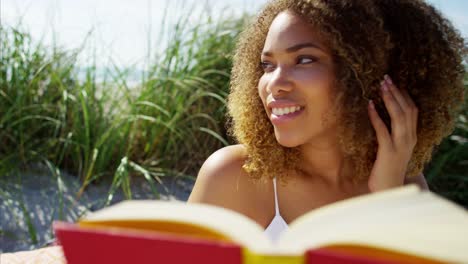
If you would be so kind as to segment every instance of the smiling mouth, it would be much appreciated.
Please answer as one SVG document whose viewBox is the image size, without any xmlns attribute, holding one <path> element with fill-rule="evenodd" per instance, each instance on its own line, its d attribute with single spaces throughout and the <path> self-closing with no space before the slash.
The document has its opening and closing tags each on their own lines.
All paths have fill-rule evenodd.
<svg viewBox="0 0 468 264">
<path fill-rule="evenodd" d="M 293 106 L 291 107 L 273 108 L 272 107 L 272 111 L 273 115 L 280 117 L 280 116 L 289 115 L 298 112 L 303 109 L 303 107 L 297 106 Z"/>
</svg>

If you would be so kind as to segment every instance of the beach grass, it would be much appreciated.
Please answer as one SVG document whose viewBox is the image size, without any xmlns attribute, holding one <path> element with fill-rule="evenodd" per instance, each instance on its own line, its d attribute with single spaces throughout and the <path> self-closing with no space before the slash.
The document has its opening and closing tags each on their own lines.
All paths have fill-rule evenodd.
<svg viewBox="0 0 468 264">
<path fill-rule="evenodd" d="M 194 177 L 202 163 L 213 151 L 231 143 L 225 132 L 225 99 L 227 95 L 231 64 L 231 56 L 236 38 L 242 27 L 245 18 L 225 16 L 221 19 L 215 19 L 207 12 L 197 24 L 188 24 L 188 17 L 182 17 L 164 33 L 167 40 L 163 52 L 145 60 L 149 63 L 138 81 L 131 82 L 128 77 L 134 73 L 130 66 L 126 68 L 111 64 L 104 71 L 96 65 L 96 55 L 92 56 L 88 66 L 79 65 L 78 58 L 83 50 L 63 50 L 57 46 L 49 47 L 33 40 L 26 30 L 18 26 L 2 26 L 0 33 L 0 157 L 0 176 L 3 180 L 10 177 L 13 182 L 17 179 L 16 175 L 38 166 L 46 169 L 57 181 L 57 190 L 62 191 L 61 173 L 65 172 L 78 177 L 82 185 L 77 195 L 78 200 L 89 185 L 103 181 L 110 182 L 105 205 L 111 203 L 116 192 L 120 189 L 128 199 L 133 197 L 130 186 L 134 177 L 141 177 L 147 181 L 155 197 L 160 197 L 155 185 L 162 184 L 161 177 Z M 31 211 L 24 202 L 20 201 L 21 211 L 17 217 L 18 221 L 25 221 L 26 232 L 32 245 L 38 245 L 38 231 L 31 219 Z M 66 205 L 59 200 L 57 211 L 60 219 Z M 1 194 L 0 200 L 6 201 L 10 198 Z M 2 235 L 7 234 L 8 230 L 0 230 Z"/>
<path fill-rule="evenodd" d="M 195 25 L 189 25 L 186 18 L 181 17 L 168 34 L 167 48 L 153 59 L 140 80 L 131 87 L 128 83 L 129 70 L 111 65 L 104 78 L 98 78 L 98 69 L 92 63 L 84 69 L 76 63 L 80 51 L 64 51 L 45 47 L 39 43 L 34 43 L 29 35 L 12 27 L 4 27 L 2 31 L 0 58 L 2 62 L 0 69 L 0 115 L 0 142 L 0 174 L 7 175 L 11 171 L 33 163 L 47 163 L 80 177 L 84 190 L 86 186 L 104 177 L 127 178 L 131 175 L 140 175 L 151 181 L 170 175 L 193 176 L 206 157 L 215 150 L 230 143 L 225 132 L 225 100 L 228 90 L 232 54 L 236 37 L 245 19 L 227 18 L 221 21 L 208 17 Z M 115 184 L 122 186 L 128 180 L 116 180 Z"/>
</svg>

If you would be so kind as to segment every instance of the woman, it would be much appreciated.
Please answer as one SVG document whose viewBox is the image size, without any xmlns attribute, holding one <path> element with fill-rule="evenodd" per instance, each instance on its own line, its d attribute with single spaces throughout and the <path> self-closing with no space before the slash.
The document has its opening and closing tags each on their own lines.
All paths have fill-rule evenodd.
<svg viewBox="0 0 468 264">
<path fill-rule="evenodd" d="M 232 122 L 232 132 L 240 144 L 223 148 L 211 155 L 202 166 L 188 202 L 207 203 L 235 210 L 258 222 L 273 238 L 292 221 L 312 209 L 347 198 L 400 186 L 409 182 L 415 182 L 427 189 L 422 173 L 424 165 L 429 161 L 434 147 L 452 131 L 456 113 L 463 101 L 463 56 L 468 52 L 463 39 L 448 21 L 430 5 L 418 0 L 389 0 L 385 1 L 345 0 L 336 1 L 316 0 L 277 0 L 267 4 L 249 27 L 242 33 L 235 53 L 228 107 Z M 283 183 L 276 186 L 276 179 Z"/>
</svg>

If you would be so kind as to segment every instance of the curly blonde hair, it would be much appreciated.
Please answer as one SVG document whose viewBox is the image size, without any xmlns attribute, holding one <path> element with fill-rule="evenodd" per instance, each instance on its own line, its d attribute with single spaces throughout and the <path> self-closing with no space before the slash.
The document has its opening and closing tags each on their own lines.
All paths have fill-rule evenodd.
<svg viewBox="0 0 468 264">
<path fill-rule="evenodd" d="M 397 87 L 406 89 L 419 109 L 418 126 L 418 141 L 408 166 L 407 176 L 419 175 L 431 158 L 434 147 L 453 131 L 456 114 L 462 105 L 464 92 L 463 81 L 465 69 L 462 63 L 468 49 L 463 39 L 453 25 L 432 6 L 421 0 L 389 0 L 385 1 L 365 0 L 278 0 L 269 2 L 254 20 L 241 34 L 234 55 L 230 93 L 228 99 L 228 112 L 231 118 L 230 133 L 247 149 L 248 157 L 243 167 L 253 179 L 264 179 L 278 177 L 284 182 L 289 171 L 298 171 L 301 158 L 298 148 L 287 148 L 280 145 L 275 138 L 273 127 L 265 111 L 257 90 L 258 82 L 263 73 L 260 63 L 260 57 L 270 25 L 275 17 L 285 10 L 300 16 L 319 32 L 330 48 L 335 68 L 335 109 L 339 114 L 337 123 L 339 127 L 337 131 L 343 154 L 353 165 L 352 182 L 367 180 L 374 163 L 378 146 L 374 129 L 369 120 L 367 111 L 368 99 L 373 100 L 380 115 L 390 129 L 390 118 L 379 95 L 380 81 L 387 72 Z"/>
</svg>

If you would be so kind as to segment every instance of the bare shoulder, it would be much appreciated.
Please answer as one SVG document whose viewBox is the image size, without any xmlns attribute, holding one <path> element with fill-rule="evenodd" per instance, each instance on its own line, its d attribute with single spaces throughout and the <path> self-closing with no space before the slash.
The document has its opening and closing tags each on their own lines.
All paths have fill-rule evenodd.
<svg viewBox="0 0 468 264">
<path fill-rule="evenodd" d="M 247 156 L 244 146 L 240 145 L 233 145 L 222 148 L 215 152 L 205 161 L 200 170 L 191 194 L 188 200 L 189 203 L 206 203 L 238 210 L 244 202 L 241 198 L 242 196 L 242 189 L 239 185 L 245 185 L 247 174 L 242 167 Z"/>
</svg>

